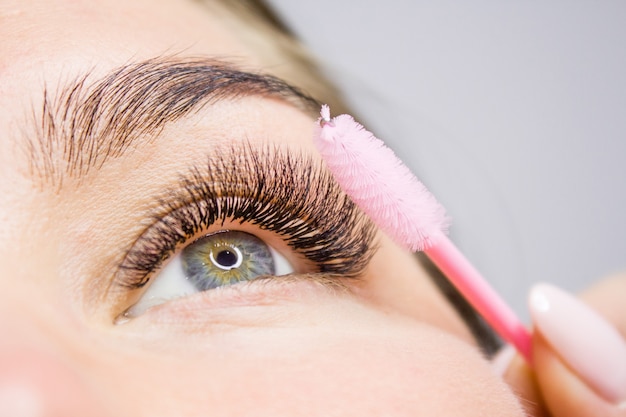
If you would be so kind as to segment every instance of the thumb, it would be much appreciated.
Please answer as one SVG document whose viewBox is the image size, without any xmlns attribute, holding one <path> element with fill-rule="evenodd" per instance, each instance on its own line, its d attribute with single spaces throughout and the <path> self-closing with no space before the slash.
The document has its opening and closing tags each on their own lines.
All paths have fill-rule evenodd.
<svg viewBox="0 0 626 417">
<path fill-rule="evenodd" d="M 538 284 L 532 290 L 530 296 L 530 310 L 535 329 L 533 337 L 533 367 L 541 396 L 552 416 L 557 417 L 626 416 L 626 342 L 615 326 L 586 304 L 556 287 L 546 284 Z M 622 309 L 622 315 L 616 316 L 617 325 L 624 325 L 626 315 Z M 612 299 L 620 302 L 619 310 L 624 308 L 624 292 L 618 299 L 614 297 Z M 603 297 L 597 297 L 598 303 Z"/>
</svg>

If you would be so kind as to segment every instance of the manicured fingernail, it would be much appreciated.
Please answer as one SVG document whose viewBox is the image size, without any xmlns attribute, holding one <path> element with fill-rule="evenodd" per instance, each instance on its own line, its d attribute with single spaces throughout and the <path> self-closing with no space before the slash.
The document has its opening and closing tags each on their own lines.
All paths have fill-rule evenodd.
<svg viewBox="0 0 626 417">
<path fill-rule="evenodd" d="M 626 402 L 626 343 L 617 330 L 600 315 L 579 300 L 554 286 L 546 284 L 537 284 L 530 292 L 530 309 L 533 322 L 543 336 L 572 370 L 592 389 L 607 401 L 616 404 Z"/>
</svg>

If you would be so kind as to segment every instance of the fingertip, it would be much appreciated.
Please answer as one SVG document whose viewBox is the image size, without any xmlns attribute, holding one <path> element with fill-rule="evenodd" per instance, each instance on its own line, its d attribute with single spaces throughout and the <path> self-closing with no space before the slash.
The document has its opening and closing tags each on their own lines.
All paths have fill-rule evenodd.
<svg viewBox="0 0 626 417">
<path fill-rule="evenodd" d="M 548 415 L 555 417 L 565 416 L 570 417 L 626 417 L 626 409 L 621 405 L 608 402 L 587 385 L 561 358 L 544 338 L 539 333 L 534 339 L 533 347 L 534 361 L 534 373 L 542 399 L 545 404 L 545 408 L 549 411 Z"/>
<path fill-rule="evenodd" d="M 557 287 L 547 284 L 538 284 L 532 288 L 529 298 L 529 306 L 534 325 L 549 347 L 574 373 L 582 381 L 606 401 L 613 404 L 620 404 L 626 401 L 626 343 L 617 330 L 599 314 L 581 301 Z M 540 364 L 535 362 L 536 371 L 541 372 Z M 533 353 L 538 354 L 536 344 Z"/>
</svg>

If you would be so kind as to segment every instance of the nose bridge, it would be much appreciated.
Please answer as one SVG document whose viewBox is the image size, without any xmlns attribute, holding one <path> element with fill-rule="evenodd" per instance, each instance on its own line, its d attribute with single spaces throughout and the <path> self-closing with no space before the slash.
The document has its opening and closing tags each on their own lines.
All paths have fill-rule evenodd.
<svg viewBox="0 0 626 417">
<path fill-rule="evenodd" d="M 71 417 L 78 416 L 105 416 L 102 405 L 94 388 L 94 381 L 89 372 L 76 356 L 76 351 L 71 345 L 71 341 L 60 326 L 59 320 L 39 302 L 36 297 L 31 297 L 32 305 L 23 305 L 29 302 L 29 298 L 22 298 L 20 303 L 15 292 L 11 298 L 0 296 L 0 417 L 11 416 Z M 37 306 L 41 306 L 41 311 L 37 311 Z M 23 308 L 17 309 L 21 304 Z"/>
<path fill-rule="evenodd" d="M 2 326 L 0 330 L 2 337 L 0 344 L 0 417 L 29 416 L 51 417 L 106 416 L 105 411 L 93 379 L 89 377 L 89 369 L 81 368 L 80 363 L 54 341 L 40 338 L 28 331 L 22 331 L 16 326 Z M 23 322 L 19 325 L 28 325 Z"/>
<path fill-rule="evenodd" d="M 22 274 L 8 278 L 0 275 L 0 352 L 7 349 L 11 346 L 16 347 L 39 346 L 43 348 L 54 346 L 55 333 L 58 333 L 59 313 L 52 304 L 50 299 L 54 294 L 41 290 L 40 286 Z M 55 338 L 61 338 L 62 334 L 57 334 Z"/>
<path fill-rule="evenodd" d="M 19 343 L 8 343 L 0 348 L 0 416 L 20 415 L 47 416 L 76 415 L 82 409 L 83 415 L 89 415 L 89 408 L 85 409 L 85 397 L 80 379 L 70 366 L 60 358 L 31 346 L 24 346 Z"/>
</svg>

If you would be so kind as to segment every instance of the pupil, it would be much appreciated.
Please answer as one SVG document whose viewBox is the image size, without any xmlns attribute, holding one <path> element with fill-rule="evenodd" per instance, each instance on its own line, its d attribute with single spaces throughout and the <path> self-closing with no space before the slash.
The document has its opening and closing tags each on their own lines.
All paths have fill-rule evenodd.
<svg viewBox="0 0 626 417">
<path fill-rule="evenodd" d="M 217 254 L 216 261 L 222 266 L 226 267 L 230 267 L 236 264 L 237 262 L 237 255 L 235 252 L 228 250 L 222 250 Z"/>
</svg>

